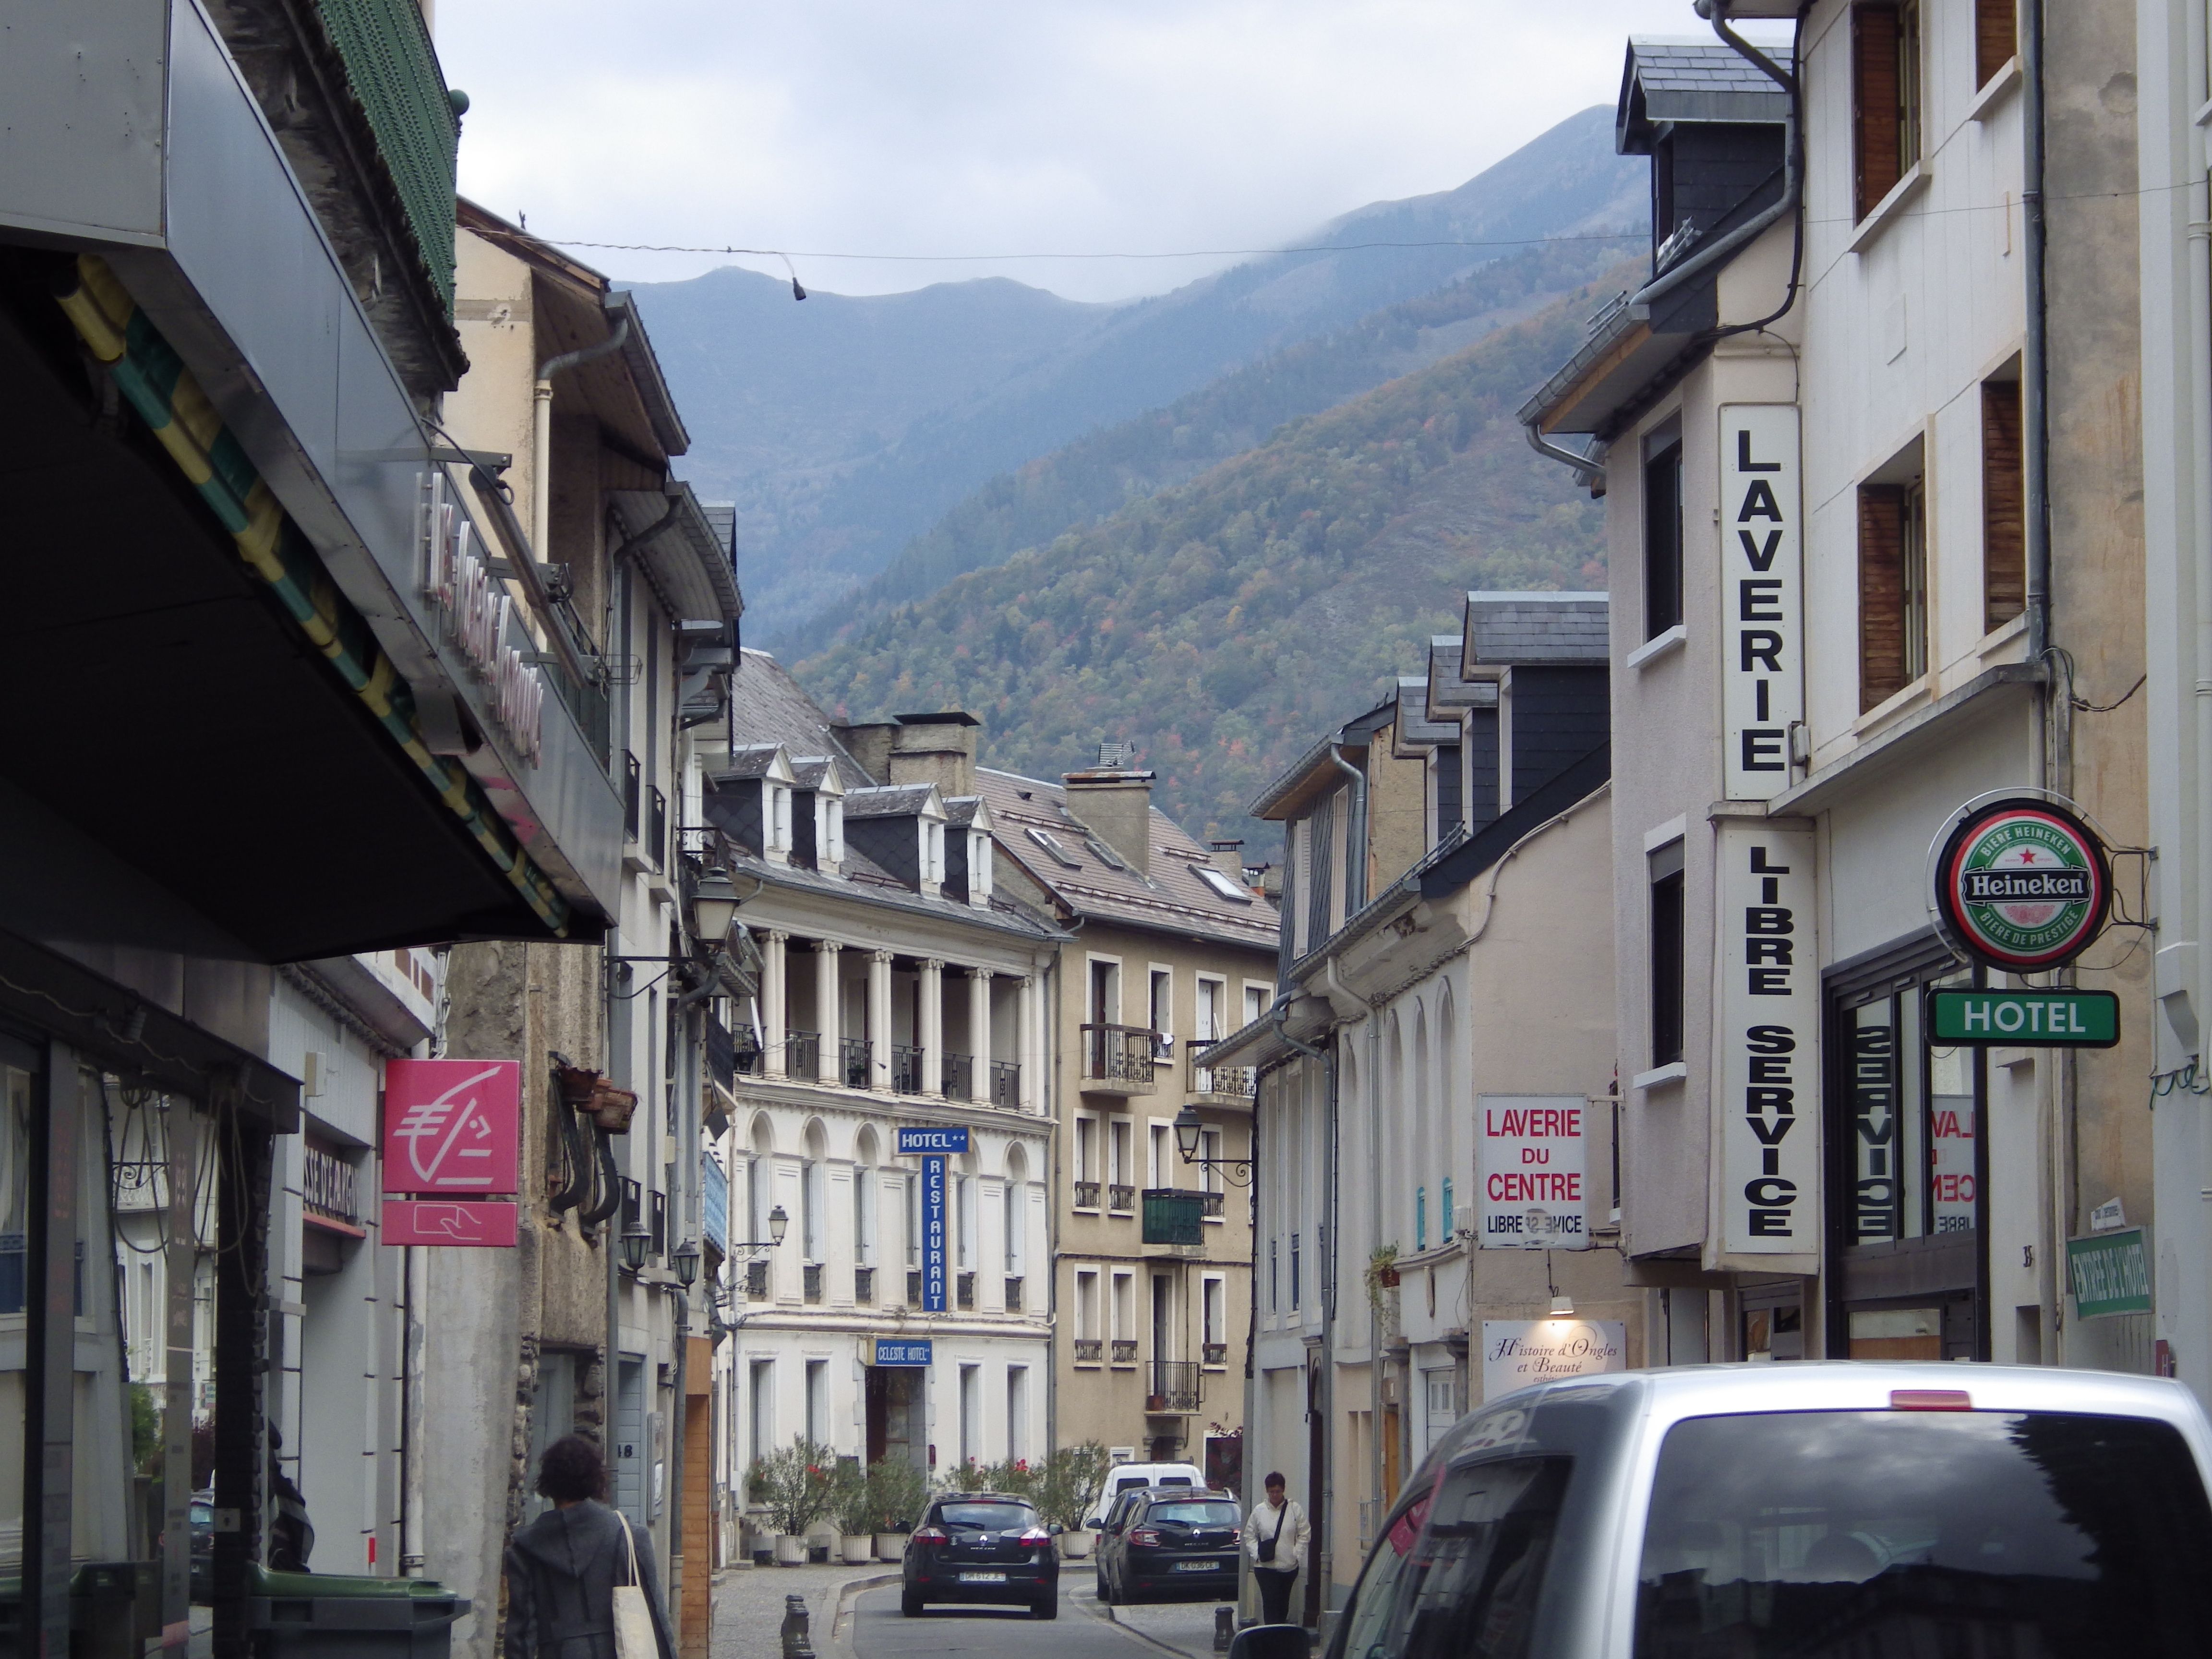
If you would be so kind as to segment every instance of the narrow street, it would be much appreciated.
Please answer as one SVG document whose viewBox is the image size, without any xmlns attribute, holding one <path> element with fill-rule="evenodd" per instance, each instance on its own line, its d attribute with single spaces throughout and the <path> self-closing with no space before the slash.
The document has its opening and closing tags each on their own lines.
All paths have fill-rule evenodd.
<svg viewBox="0 0 2212 1659">
<path fill-rule="evenodd" d="M 1061 1579 L 1060 1619 L 1042 1628 L 1024 1610 L 985 1607 L 932 1607 L 921 1618 L 908 1620 L 901 1615 L 896 1587 L 866 1593 L 856 1601 L 848 1644 L 859 1659 L 919 1659 L 920 1656 L 972 1653 L 1022 1656 L 1034 1653 L 1042 1640 L 1048 1641 L 1057 1659 L 1139 1659 L 1142 1654 L 1182 1654 L 1188 1659 L 1206 1659 L 1211 1653 L 1215 1606 L 1210 1601 L 1115 1608 L 1111 1616 L 1097 1601 L 1087 1574 L 1066 1573 Z"/>
</svg>

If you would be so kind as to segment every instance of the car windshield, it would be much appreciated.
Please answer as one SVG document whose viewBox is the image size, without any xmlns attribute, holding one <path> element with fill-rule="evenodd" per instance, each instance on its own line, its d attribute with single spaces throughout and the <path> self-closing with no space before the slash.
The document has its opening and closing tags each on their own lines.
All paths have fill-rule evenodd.
<svg viewBox="0 0 2212 1659">
<path fill-rule="evenodd" d="M 1011 1502 L 948 1503 L 940 1508 L 938 1522 L 949 1532 L 993 1532 L 1024 1530 L 1036 1523 L 1036 1512 L 1025 1504 Z"/>
<path fill-rule="evenodd" d="M 1193 1527 L 1237 1526 L 1240 1521 L 1240 1515 L 1236 1504 L 1226 1502 L 1194 1502 L 1155 1504 L 1147 1510 L 1146 1518 L 1148 1522 L 1175 1524 Z"/>
<path fill-rule="evenodd" d="M 1354 1595 L 1343 1653 L 1349 1659 L 1515 1659 L 1530 1651 L 1537 1605 L 1572 1463 L 1565 1457 L 1528 1457 L 1479 1462 L 1449 1469 L 1398 1516 L 1375 1548 Z"/>
<path fill-rule="evenodd" d="M 1635 1651 L 1640 1659 L 1721 1651 L 1745 1659 L 1774 1656 L 1925 1652 L 2069 1656 L 2069 1659 L 2197 1653 L 2212 1623 L 2212 1515 L 2188 1444 L 2171 1425 L 2148 1419 L 2051 1413 L 1889 1411 L 1759 1413 L 1689 1419 L 1670 1429 L 1661 1449 L 1644 1544 Z"/>
</svg>

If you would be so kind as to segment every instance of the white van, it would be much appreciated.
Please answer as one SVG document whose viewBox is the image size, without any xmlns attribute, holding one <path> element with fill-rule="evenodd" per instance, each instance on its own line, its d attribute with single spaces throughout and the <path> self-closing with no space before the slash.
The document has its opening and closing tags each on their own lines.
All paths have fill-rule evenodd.
<svg viewBox="0 0 2212 1659">
<path fill-rule="evenodd" d="M 1131 1462 L 1115 1466 L 1109 1473 L 1086 1524 L 1103 1522 L 1121 1492 L 1140 1487 L 1199 1487 L 1206 1485 L 1201 1472 L 1196 1466 L 1187 1462 Z"/>
</svg>

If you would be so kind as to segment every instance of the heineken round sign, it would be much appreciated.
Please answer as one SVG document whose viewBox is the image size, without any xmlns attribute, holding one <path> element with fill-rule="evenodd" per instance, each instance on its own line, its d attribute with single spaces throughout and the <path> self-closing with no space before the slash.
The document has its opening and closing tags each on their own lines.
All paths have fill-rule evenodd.
<svg viewBox="0 0 2212 1659">
<path fill-rule="evenodd" d="M 2069 961 L 2087 946 L 2103 927 L 2110 900 L 2109 870 L 2098 836 L 2072 812 L 2039 799 L 2015 799 L 1990 803 L 1970 811 L 1950 834 L 1936 865 L 1936 905 L 1946 928 L 1959 945 L 1988 965 L 2015 972 L 2036 971 Z"/>
</svg>

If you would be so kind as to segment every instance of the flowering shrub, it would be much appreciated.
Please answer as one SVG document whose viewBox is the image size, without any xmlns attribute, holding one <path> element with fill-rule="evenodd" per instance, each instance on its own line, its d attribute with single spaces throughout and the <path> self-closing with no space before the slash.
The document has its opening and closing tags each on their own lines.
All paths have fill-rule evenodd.
<svg viewBox="0 0 2212 1659">
<path fill-rule="evenodd" d="M 749 1474 L 749 1486 L 766 1505 L 778 1531 L 787 1535 L 801 1536 L 829 1512 L 839 1492 L 840 1465 L 833 1448 L 802 1437 L 756 1462 Z"/>
</svg>

